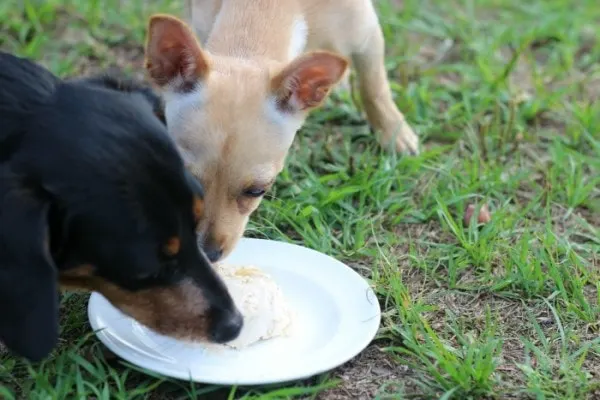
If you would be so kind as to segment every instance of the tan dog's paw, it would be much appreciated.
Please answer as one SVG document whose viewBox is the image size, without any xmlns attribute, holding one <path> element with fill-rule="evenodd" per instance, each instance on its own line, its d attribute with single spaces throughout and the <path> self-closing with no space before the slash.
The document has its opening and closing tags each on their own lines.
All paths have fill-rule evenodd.
<svg viewBox="0 0 600 400">
<path fill-rule="evenodd" d="M 404 121 L 402 130 L 401 134 L 396 137 L 396 147 L 397 151 L 413 155 L 417 155 L 420 153 L 419 144 L 419 139 L 410 126 L 406 121 Z"/>
<path fill-rule="evenodd" d="M 394 127 L 381 133 L 378 138 L 382 147 L 389 149 L 393 142 L 395 146 L 395 150 L 399 153 L 411 155 L 417 155 L 420 153 L 419 144 L 419 139 L 410 126 L 405 120 L 400 120 Z"/>
</svg>

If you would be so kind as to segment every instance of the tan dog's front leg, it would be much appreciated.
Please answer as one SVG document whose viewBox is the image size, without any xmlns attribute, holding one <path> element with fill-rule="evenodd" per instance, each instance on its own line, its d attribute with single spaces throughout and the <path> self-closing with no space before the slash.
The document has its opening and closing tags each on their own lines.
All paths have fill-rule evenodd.
<svg viewBox="0 0 600 400">
<path fill-rule="evenodd" d="M 368 40 L 362 45 L 360 50 L 352 54 L 352 61 L 356 69 L 361 98 L 369 123 L 376 133 L 379 143 L 387 150 L 393 145 L 395 150 L 402 153 L 419 154 L 419 140 L 414 132 L 394 103 L 384 63 L 385 50 L 384 38 L 381 30 L 378 25 L 372 32 Z"/>
<path fill-rule="evenodd" d="M 205 45 L 209 35 L 212 29 L 221 5 L 221 0 L 186 0 L 186 18 L 193 28 L 201 44 Z"/>
</svg>

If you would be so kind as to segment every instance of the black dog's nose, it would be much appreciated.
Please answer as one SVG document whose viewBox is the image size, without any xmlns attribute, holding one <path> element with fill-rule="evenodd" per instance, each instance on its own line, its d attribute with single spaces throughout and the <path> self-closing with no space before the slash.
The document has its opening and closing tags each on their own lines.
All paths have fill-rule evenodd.
<svg viewBox="0 0 600 400">
<path fill-rule="evenodd" d="M 206 250 L 205 248 L 205 253 L 208 258 L 211 262 L 215 262 L 219 260 L 221 257 L 223 253 L 222 249 L 214 248 L 207 248 Z"/>
<path fill-rule="evenodd" d="M 214 320 L 212 330 L 212 340 L 217 343 L 225 343 L 236 339 L 239 335 L 243 326 L 243 318 L 241 314 L 238 310 L 234 310 L 234 312 L 230 312 L 224 313 Z"/>
</svg>

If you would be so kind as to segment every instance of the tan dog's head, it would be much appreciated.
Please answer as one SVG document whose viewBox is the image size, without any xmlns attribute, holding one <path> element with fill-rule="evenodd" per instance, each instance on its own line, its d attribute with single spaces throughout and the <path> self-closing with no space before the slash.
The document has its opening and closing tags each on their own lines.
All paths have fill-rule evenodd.
<svg viewBox="0 0 600 400">
<path fill-rule="evenodd" d="M 146 48 L 146 67 L 152 81 L 162 89 L 165 100 L 165 115 L 169 131 L 177 143 L 191 171 L 205 187 L 205 207 L 203 220 L 198 227 L 201 243 L 210 259 L 215 261 L 229 253 L 243 234 L 250 215 L 254 211 L 284 165 L 285 158 L 296 133 L 302 125 L 309 111 L 320 105 L 328 95 L 330 90 L 342 77 L 348 66 L 347 60 L 341 56 L 323 51 L 307 53 L 286 64 L 214 55 L 202 49 L 191 29 L 183 22 L 171 16 L 157 15 L 150 18 Z"/>
</svg>

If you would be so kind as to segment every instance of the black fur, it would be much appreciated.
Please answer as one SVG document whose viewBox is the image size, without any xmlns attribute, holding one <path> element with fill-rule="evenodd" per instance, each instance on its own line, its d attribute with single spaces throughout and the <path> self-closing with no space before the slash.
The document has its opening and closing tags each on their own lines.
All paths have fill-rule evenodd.
<svg viewBox="0 0 600 400">
<path fill-rule="evenodd" d="M 88 77 L 72 79 L 73 81 L 109 88 L 119 91 L 131 93 L 138 93 L 144 96 L 152 106 L 155 115 L 166 125 L 166 121 L 164 113 L 164 103 L 161 97 L 156 94 L 150 85 L 127 77 L 117 70 L 116 70 L 99 75 Z"/>
<path fill-rule="evenodd" d="M 193 194 L 202 195 L 200 186 L 184 169 L 183 163 L 162 122 L 155 115 L 162 115 L 160 99 L 147 87 L 108 76 L 62 81 L 40 66 L 25 59 L 0 52 L 0 340 L 11 350 L 34 361 L 45 358 L 58 341 L 58 303 L 57 280 L 58 272 L 83 265 L 93 265 L 96 274 L 129 291 L 176 284 L 184 278 L 192 278 L 203 290 L 214 309 L 226 313 L 236 313 L 235 306 L 225 287 L 196 245 L 193 211 Z M 177 235 L 181 240 L 181 252 L 173 259 L 165 258 L 161 250 L 168 238 Z"/>
</svg>

